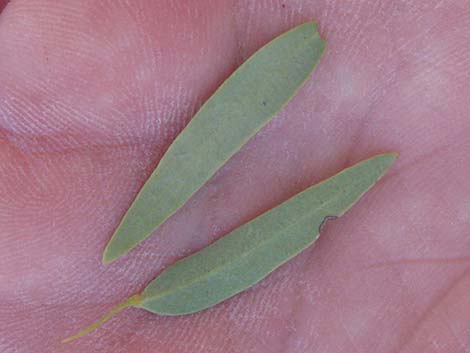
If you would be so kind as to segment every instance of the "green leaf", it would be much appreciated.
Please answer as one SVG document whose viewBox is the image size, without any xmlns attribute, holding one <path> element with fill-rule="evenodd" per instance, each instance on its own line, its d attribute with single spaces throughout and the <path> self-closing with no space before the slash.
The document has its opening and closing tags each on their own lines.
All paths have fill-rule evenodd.
<svg viewBox="0 0 470 353">
<path fill-rule="evenodd" d="M 104 251 L 103 262 L 108 263 L 123 255 L 147 237 L 160 225 L 180 208 L 232 156 L 283 107 L 302 85 L 308 77 L 321 57 L 325 47 L 325 41 L 320 38 L 314 23 L 305 23 L 281 35 L 260 49 L 234 72 L 202 107 L 188 125 L 174 141 L 131 205 Z"/>
<path fill-rule="evenodd" d="M 384 174 L 395 158 L 395 154 L 383 154 L 365 161 L 345 170 L 325 181 L 309 188 L 269 211 L 233 231 L 204 249 L 175 263 L 149 284 L 142 294 L 142 300 L 137 306 L 161 315 L 178 315 L 196 312 L 214 305 L 246 289 L 254 284 L 314 242 L 317 238 L 323 221 L 329 217 L 339 217 L 347 210 Z"/>
<path fill-rule="evenodd" d="M 396 154 L 386 153 L 363 161 L 318 184 L 310 187 L 281 204 L 235 230 L 202 250 L 175 263 L 163 272 L 147 286 L 143 292 L 132 297 L 105 316 L 95 324 L 66 341 L 77 338 L 97 327 L 123 308 L 129 306 L 142 308 L 160 315 L 179 315 L 197 312 L 212 306 L 250 287 L 265 277 L 271 272 L 310 245 L 316 240 L 325 221 L 342 215 L 384 174 L 396 158 Z"/>
</svg>

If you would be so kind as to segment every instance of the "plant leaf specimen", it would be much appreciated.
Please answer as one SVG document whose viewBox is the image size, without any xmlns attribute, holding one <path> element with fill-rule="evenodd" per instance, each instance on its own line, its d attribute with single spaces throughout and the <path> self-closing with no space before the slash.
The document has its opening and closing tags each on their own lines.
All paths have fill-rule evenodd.
<svg viewBox="0 0 470 353">
<path fill-rule="evenodd" d="M 65 341 L 70 341 L 83 335 L 102 324 L 117 312 L 128 306 L 142 308 L 159 315 L 180 315 L 192 313 L 208 308 L 250 287 L 265 277 L 271 272 L 310 245 L 317 239 L 322 226 L 326 220 L 341 216 L 384 174 L 396 158 L 396 154 L 388 153 L 375 156 L 346 169 L 324 181 L 308 188 L 274 208 L 236 229 L 207 247 L 174 263 L 153 280 L 141 293 L 133 296 L 94 324 L 78 334 Z"/>
<path fill-rule="evenodd" d="M 160 225 L 186 203 L 189 198 L 208 181 L 221 166 L 232 156 L 283 107 L 298 90 L 308 77 L 321 57 L 325 47 L 325 41 L 319 37 L 315 23 L 309 22 L 296 27 L 276 38 L 259 50 L 237 69 L 216 91 L 212 97 L 208 99 L 188 125 L 177 137 L 164 155 L 157 167 L 151 175 L 124 216 L 106 248 L 103 255 L 103 262 L 108 263 L 123 255 L 147 237 Z"/>
</svg>

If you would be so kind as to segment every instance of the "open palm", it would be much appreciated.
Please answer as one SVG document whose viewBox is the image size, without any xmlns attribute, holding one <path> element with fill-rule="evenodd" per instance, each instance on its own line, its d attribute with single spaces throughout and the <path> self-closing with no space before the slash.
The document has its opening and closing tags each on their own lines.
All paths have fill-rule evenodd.
<svg viewBox="0 0 470 353">
<path fill-rule="evenodd" d="M 227 353 L 400 352 L 470 352 L 470 235 L 470 163 L 470 103 L 470 4 L 468 0 L 373 1 L 307 0 L 266 1 L 184 0 L 167 1 L 13 0 L 0 15 L 0 351 L 8 353 L 81 352 Z M 327 52 L 317 70 L 290 104 L 240 151 L 180 211 L 134 251 L 108 266 L 101 265 L 102 251 L 126 209 L 173 139 L 220 83 L 254 51 L 286 29 L 314 19 L 328 42 Z M 200 248 L 308 186 L 364 158 L 386 151 L 397 151 L 401 155 L 389 173 L 345 216 L 327 225 L 317 243 L 251 289 L 206 311 L 182 317 L 160 317 L 140 309 L 127 309 L 96 331 L 68 345 L 59 341 L 87 325 L 121 301 L 140 290 L 170 263 Z"/>
</svg>

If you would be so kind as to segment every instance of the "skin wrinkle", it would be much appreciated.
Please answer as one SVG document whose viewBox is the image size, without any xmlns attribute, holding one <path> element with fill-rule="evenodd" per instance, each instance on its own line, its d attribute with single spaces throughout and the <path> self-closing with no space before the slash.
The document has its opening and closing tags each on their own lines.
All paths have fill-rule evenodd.
<svg viewBox="0 0 470 353">
<path fill-rule="evenodd" d="M 299 282 L 300 281 L 295 281 L 294 286 L 294 293 L 296 293 L 295 299 L 293 300 L 288 311 L 289 311 L 290 315 L 289 314 L 288 322 L 292 325 L 292 329 L 287 329 L 285 333 L 278 338 L 279 346 L 278 353 L 290 352 L 289 348 L 291 347 L 293 341 L 296 339 L 295 336 L 297 330 L 299 317 L 304 308 L 301 308 L 305 300 L 304 298 L 305 296 L 303 288 Z M 310 248 L 303 251 L 307 253 L 311 253 Z"/>
<path fill-rule="evenodd" d="M 291 310 L 291 315 L 290 320 L 297 324 L 298 320 L 299 313 L 306 308 L 299 309 L 301 303 L 305 302 L 305 295 L 303 285 L 302 287 L 298 281 L 295 284 L 295 293 L 299 293 L 297 298 L 294 302 L 292 306 L 294 310 Z M 315 246 L 309 248 L 304 251 L 306 253 L 306 257 L 302 264 L 301 263 L 301 268 L 307 269 L 312 262 L 314 257 L 312 252 Z M 283 348 L 278 351 L 280 353 L 289 352 L 291 351 L 287 349 L 290 347 L 290 343 L 294 340 L 293 333 L 289 332 L 281 347 Z M 354 345 L 352 346 L 356 349 Z"/>
<path fill-rule="evenodd" d="M 356 128 L 355 132 L 352 133 L 351 144 L 350 148 L 348 150 L 350 154 L 354 154 L 354 150 L 357 144 L 357 141 L 361 141 L 360 137 L 363 132 L 367 126 L 371 126 L 371 119 L 373 119 L 373 110 L 385 99 L 387 90 L 397 83 L 391 78 L 395 77 L 391 73 L 399 71 L 400 67 L 405 65 L 405 62 L 401 62 L 399 66 L 392 71 L 383 76 L 390 77 L 388 80 L 388 85 L 384 86 L 382 82 L 373 87 L 372 87 L 371 91 L 378 91 L 379 87 L 381 88 L 382 94 L 381 98 L 376 98 L 370 102 L 368 107 L 363 117 L 359 122 Z M 415 43 L 419 43 L 422 39 L 424 37 L 430 33 L 434 27 L 432 27 L 427 29 L 424 33 L 422 33 L 418 36 L 410 39 L 401 45 L 387 57 L 381 61 L 385 62 L 390 59 L 398 52 L 402 51 L 406 48 Z M 350 110 L 354 111 L 356 107 L 360 104 L 359 100 L 358 103 L 352 106 Z M 347 163 L 351 160 L 346 159 Z"/>
<path fill-rule="evenodd" d="M 433 265 L 437 266 L 448 265 L 465 265 L 464 267 L 470 266 L 470 257 L 453 257 L 455 258 L 449 257 L 451 258 L 430 258 L 408 259 L 404 259 L 392 261 L 388 261 L 376 263 L 372 264 L 365 269 L 381 268 L 393 266 L 402 266 L 407 265 L 405 266 L 416 265 Z"/>
<path fill-rule="evenodd" d="M 419 329 L 425 323 L 429 316 L 431 316 L 433 311 L 437 307 L 449 296 L 453 289 L 459 285 L 464 279 L 470 275 L 469 271 L 465 269 L 446 289 L 445 287 L 439 295 L 433 300 L 432 304 L 428 305 L 424 311 L 419 316 L 416 321 L 412 324 L 407 333 L 401 337 L 397 346 L 391 353 L 399 353 L 403 351 L 407 344 L 413 340 L 415 334 Z"/>
<path fill-rule="evenodd" d="M 352 347 L 354 352 L 359 353 L 360 351 L 357 347 L 354 341 L 354 339 L 349 332 L 346 327 L 341 320 L 340 316 L 338 316 L 338 321 L 339 321 L 341 326 L 346 334 Z M 340 313 L 337 314 L 340 315 Z"/>
<path fill-rule="evenodd" d="M 462 352 L 466 353 L 468 350 L 464 342 L 462 342 L 460 338 L 455 331 L 454 326 L 453 328 L 452 322 L 450 322 L 449 314 L 446 315 L 445 319 L 447 322 L 447 326 L 448 326 L 451 333 L 454 338 L 455 342 L 457 342 L 458 345 Z"/>
<path fill-rule="evenodd" d="M 413 234 L 416 234 L 420 236 L 420 238 L 423 238 L 422 232 L 419 231 L 419 228 L 417 224 L 415 224 L 410 214 L 408 214 L 403 217 L 406 217 L 409 221 L 408 223 L 410 228 L 413 230 Z M 403 189 L 410 193 L 412 192 L 406 183 L 401 180 L 399 180 L 399 182 L 402 188 Z"/>
<path fill-rule="evenodd" d="M 348 22 L 360 28 L 348 28 L 348 32 L 352 33 L 350 39 L 349 37 L 348 45 L 343 49 L 347 52 L 344 55 L 345 58 L 351 58 L 356 56 L 360 46 L 356 45 L 356 41 L 360 39 L 364 31 L 370 26 L 371 22 L 371 17 L 373 21 L 375 18 L 374 14 L 377 12 L 374 9 L 375 6 L 379 6 L 383 1 L 377 1 L 372 5 L 371 14 L 368 18 L 364 19 L 359 27 L 359 23 L 352 21 Z M 356 5 L 352 11 L 360 12 L 360 6 L 365 2 L 360 2 L 358 7 Z M 349 13 L 347 17 L 354 17 L 355 13 Z M 352 3 L 345 6 L 352 6 Z M 371 4 L 363 5 L 366 6 Z"/>
<path fill-rule="evenodd" d="M 108 44 L 108 46 L 111 46 L 111 44 Z M 177 119 L 179 121 L 182 119 Z M 99 122 L 99 119 L 98 120 Z"/>
<path fill-rule="evenodd" d="M 150 143 L 140 142 L 130 143 L 96 142 L 78 147 L 68 147 L 64 142 L 69 140 L 71 137 L 63 134 L 54 138 L 53 141 L 47 141 L 48 145 L 44 148 L 29 148 L 26 152 L 22 146 L 22 145 L 30 140 L 27 136 L 18 136 L 19 134 L 13 133 L 14 137 L 5 136 L 5 139 L 8 139 L 7 143 L 18 152 L 22 151 L 27 154 L 28 157 L 41 157 L 45 156 L 52 157 L 58 156 L 62 157 L 68 155 L 78 155 L 82 153 L 86 154 L 95 151 L 118 150 L 124 150 L 128 149 L 132 150 L 139 149 L 145 150 L 147 145 L 151 145 Z M 36 139 L 39 145 L 41 144 L 40 139 Z M 49 136 L 44 139 L 50 139 Z M 6 132 L 7 135 L 12 133 Z"/>
<path fill-rule="evenodd" d="M 401 168 L 393 170 L 385 177 L 389 179 L 398 177 L 404 174 L 426 165 L 426 163 L 430 162 L 433 157 L 440 156 L 446 152 L 450 152 L 452 148 L 456 146 L 451 145 L 446 146 L 437 146 L 433 149 L 428 152 L 423 153 L 421 156 L 417 156 L 409 162 L 401 166 Z"/>
<path fill-rule="evenodd" d="M 357 346 L 358 345 L 354 342 L 353 338 L 349 332 L 346 328 L 345 325 L 341 319 L 341 318 L 343 314 L 335 306 L 333 310 L 335 311 L 336 319 L 339 322 L 342 329 L 346 334 L 346 336 L 348 340 L 352 346 L 354 350 L 354 352 L 360 352 L 360 351 Z M 329 280 L 328 282 L 330 282 L 328 284 L 333 287 Z"/>
</svg>

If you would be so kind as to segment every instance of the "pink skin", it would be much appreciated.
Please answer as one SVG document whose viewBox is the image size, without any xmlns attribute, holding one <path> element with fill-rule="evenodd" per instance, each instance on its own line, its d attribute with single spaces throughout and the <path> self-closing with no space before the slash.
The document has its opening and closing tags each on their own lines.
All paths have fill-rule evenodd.
<svg viewBox="0 0 470 353">
<path fill-rule="evenodd" d="M 425 352 L 470 352 L 470 238 L 468 232 L 470 224 L 470 105 L 470 11 L 469 0 L 361 1 L 322 0 L 250 1 L 197 0 L 174 1 L 12 0 L 0 15 L 0 352 L 114 352 L 202 353 Z M 295 25 L 316 18 L 328 43 L 327 53 L 317 71 L 287 107 L 237 154 L 186 206 L 142 245 L 110 266 L 101 265 L 101 254 L 125 210 L 171 141 L 215 88 L 251 53 L 272 38 Z M 399 151 L 401 156 L 387 175 L 347 215 L 326 225 L 318 242 L 251 289 L 211 309 L 184 317 L 160 317 L 139 309 L 128 308 L 99 329 L 66 346 L 59 342 L 98 318 L 127 297 L 143 289 L 148 282 L 175 260 L 196 250 L 299 191 L 357 161 L 384 151 Z"/>
</svg>

